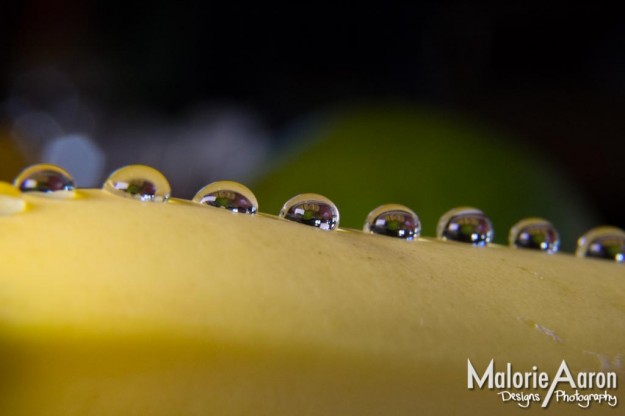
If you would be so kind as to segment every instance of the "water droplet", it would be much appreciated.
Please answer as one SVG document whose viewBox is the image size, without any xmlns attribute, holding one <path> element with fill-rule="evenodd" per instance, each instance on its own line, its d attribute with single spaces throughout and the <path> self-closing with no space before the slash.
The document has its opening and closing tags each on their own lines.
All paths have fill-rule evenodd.
<svg viewBox="0 0 625 416">
<path fill-rule="evenodd" d="M 543 251 L 551 254 L 559 251 L 560 242 L 560 238 L 558 233 L 554 226 L 549 222 L 540 218 L 528 218 L 520 221 L 511 228 L 509 235 L 509 244 L 514 247 L 531 249 Z"/>
<path fill-rule="evenodd" d="M 14 186 L 23 192 L 40 192 L 47 193 L 67 191 L 73 191 L 75 188 L 75 184 L 71 175 L 65 170 L 55 165 L 49 164 L 39 164 L 28 167 L 18 175 L 14 181 Z"/>
<path fill-rule="evenodd" d="M 444 214 L 439 221 L 437 228 L 437 235 L 439 239 L 469 243 L 476 246 L 484 246 L 492 241 L 494 234 L 492 223 L 488 217 L 481 211 L 477 209 L 469 207 L 459 207 L 451 210 Z"/>
<path fill-rule="evenodd" d="M 198 203 L 216 207 L 224 208 L 237 213 L 255 214 L 258 209 L 258 203 L 256 198 L 250 189 L 239 183 L 231 181 L 218 181 L 205 186 L 194 196 L 193 201 Z"/>
<path fill-rule="evenodd" d="M 421 226 L 418 216 L 411 210 L 403 205 L 395 204 L 386 204 L 376 208 L 368 214 L 363 230 L 366 232 L 378 234 L 400 238 L 408 240 L 412 240 L 420 236 Z"/>
<path fill-rule="evenodd" d="M 156 202 L 166 202 L 172 192 L 170 186 L 164 175 L 157 170 L 148 166 L 142 165 L 130 165 L 119 169 L 111 174 L 104 184 L 103 188 L 109 192 L 119 196 L 137 199 L 141 201 Z"/>
<path fill-rule="evenodd" d="M 587 257 L 607 259 L 621 263 L 625 262 L 625 231 L 617 227 L 603 226 L 592 229 L 579 238 L 576 255 L 580 257 Z"/>
<path fill-rule="evenodd" d="M 22 196 L 18 189 L 9 183 L 0 181 L 0 215 L 8 215 L 13 214 L 24 211 L 26 207 L 26 203 L 22 198 Z"/>
<path fill-rule="evenodd" d="M 339 226 L 339 213 L 337 207 L 328 199 L 321 195 L 310 193 L 295 196 L 286 202 L 280 211 L 279 216 L 288 220 L 320 228 L 326 230 L 333 230 Z"/>
</svg>

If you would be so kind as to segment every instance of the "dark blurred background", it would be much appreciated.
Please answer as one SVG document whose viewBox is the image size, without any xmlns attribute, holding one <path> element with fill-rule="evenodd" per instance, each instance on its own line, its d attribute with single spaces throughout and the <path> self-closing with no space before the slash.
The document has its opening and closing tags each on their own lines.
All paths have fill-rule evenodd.
<svg viewBox="0 0 625 416">
<path fill-rule="evenodd" d="M 594 209 L 593 220 L 625 227 L 622 205 L 625 139 L 625 27 L 622 15 L 604 7 L 549 5 L 536 2 L 505 2 L 483 6 L 454 3 L 416 3 L 393 6 L 343 5 L 274 6 L 261 3 L 246 6 L 237 2 L 199 2 L 192 4 L 158 1 L 141 5 L 111 6 L 109 2 L 42 1 L 4 2 L 0 7 L 0 44 L 4 47 L 0 69 L 0 178 L 9 181 L 22 165 L 44 160 L 71 165 L 81 186 L 97 185 L 110 169 L 137 162 L 155 165 L 169 176 L 176 196 L 190 197 L 205 182 L 225 178 L 254 183 L 288 153 L 287 149 L 304 147 L 311 130 L 301 129 L 337 109 L 365 103 L 389 103 L 431 109 L 496 130 L 514 146 L 537 151 L 541 160 L 555 168 Z"/>
</svg>

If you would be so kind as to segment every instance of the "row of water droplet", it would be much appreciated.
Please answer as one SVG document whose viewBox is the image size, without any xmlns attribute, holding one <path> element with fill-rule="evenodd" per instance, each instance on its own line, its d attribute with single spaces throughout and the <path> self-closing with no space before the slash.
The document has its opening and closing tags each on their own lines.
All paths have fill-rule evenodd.
<svg viewBox="0 0 625 416">
<path fill-rule="evenodd" d="M 70 173 L 57 166 L 48 164 L 38 164 L 25 169 L 14 181 L 14 187 L 0 183 L 0 214 L 8 214 L 22 211 L 26 208 L 19 192 L 40 192 L 59 197 L 71 196 L 76 188 Z M 166 202 L 171 194 L 171 188 L 166 178 L 158 170 L 142 165 L 130 165 L 113 172 L 103 185 L 103 189 L 115 195 L 132 198 L 146 202 Z M 494 232 L 491 220 L 480 210 L 468 207 L 451 209 L 440 218 L 437 228 L 437 237 L 442 240 L 456 241 L 477 246 L 487 246 L 493 240 Z M 284 219 L 330 231 L 337 229 L 339 225 L 339 211 L 334 203 L 322 195 L 308 193 L 295 196 L 285 203 L 278 216 Z M 384 204 L 369 213 L 362 229 L 368 233 L 383 235 L 410 241 L 420 238 L 421 224 L 416 213 L 406 206 L 395 204 Z M 252 215 L 258 211 L 258 201 L 249 189 L 240 183 L 229 181 L 218 181 L 210 184 L 200 189 L 192 200 L 198 204 L 227 209 L 233 212 Z M 551 254 L 558 252 L 560 242 L 559 234 L 550 222 L 539 218 L 527 218 L 514 225 L 508 234 L 511 247 L 541 251 Z M 621 263 L 625 262 L 625 231 L 618 228 L 603 226 L 591 230 L 578 239 L 577 256 L 607 259 Z"/>
</svg>

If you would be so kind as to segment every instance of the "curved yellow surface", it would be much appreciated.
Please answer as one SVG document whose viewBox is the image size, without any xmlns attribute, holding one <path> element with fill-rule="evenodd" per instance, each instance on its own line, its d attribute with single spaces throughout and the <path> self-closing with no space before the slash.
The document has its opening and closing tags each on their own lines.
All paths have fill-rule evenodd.
<svg viewBox="0 0 625 416">
<path fill-rule="evenodd" d="M 528 411 L 501 399 L 496 389 L 467 389 L 467 359 L 481 375 L 492 358 L 499 372 L 509 362 L 520 372 L 536 367 L 553 375 L 564 358 L 573 371 L 612 371 L 625 382 L 625 267 L 610 262 L 516 250 L 505 247 L 480 248 L 428 239 L 410 242 L 348 230 L 327 232 L 265 215 L 248 216 L 176 199 L 160 205 L 116 197 L 100 190 L 79 190 L 74 199 L 25 194 L 26 211 L 0 218 L 0 415 L 353 415 L 555 414 L 589 414 L 574 404 L 552 402 L 546 410 L 535 402 Z M 617 414 L 620 409 L 594 403 L 592 413 Z M 611 391 L 625 402 L 625 386 Z"/>
</svg>

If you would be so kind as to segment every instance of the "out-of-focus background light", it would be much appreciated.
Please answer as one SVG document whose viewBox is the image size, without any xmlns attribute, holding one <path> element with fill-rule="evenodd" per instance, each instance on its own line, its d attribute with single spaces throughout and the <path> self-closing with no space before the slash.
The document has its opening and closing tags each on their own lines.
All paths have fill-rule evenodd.
<svg viewBox="0 0 625 416">
<path fill-rule="evenodd" d="M 79 186 L 98 187 L 110 171 L 127 164 L 144 163 L 161 170 L 171 182 L 174 196 L 189 198 L 203 185 L 219 179 L 240 180 L 257 192 L 261 211 L 274 213 L 295 192 L 323 192 L 340 206 L 344 226 L 360 227 L 369 209 L 389 201 L 408 205 L 421 215 L 425 234 L 431 236 L 438 216 L 454 205 L 476 204 L 494 218 L 499 243 L 505 241 L 508 227 L 521 216 L 547 216 L 562 231 L 564 248 L 571 249 L 576 235 L 601 222 L 625 227 L 621 196 L 624 182 L 625 114 L 625 29 L 617 13 L 603 7 L 576 7 L 529 2 L 485 6 L 427 2 L 393 6 L 341 5 L 273 7 L 222 2 L 186 4 L 162 2 L 118 8 L 103 2 L 51 2 L 33 0 L 0 5 L 0 41 L 6 50 L 0 70 L 0 180 L 11 180 L 23 166 L 42 161 L 59 164 L 73 173 Z"/>
</svg>

